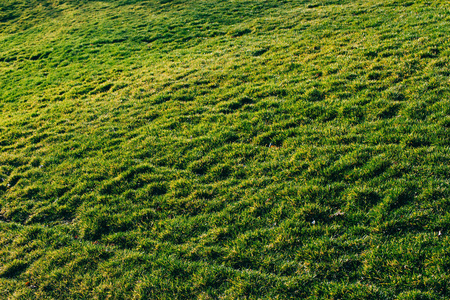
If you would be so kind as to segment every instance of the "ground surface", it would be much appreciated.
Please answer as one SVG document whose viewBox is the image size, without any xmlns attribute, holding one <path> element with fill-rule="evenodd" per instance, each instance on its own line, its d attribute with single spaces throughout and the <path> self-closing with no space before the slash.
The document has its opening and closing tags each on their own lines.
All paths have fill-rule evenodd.
<svg viewBox="0 0 450 300">
<path fill-rule="evenodd" d="M 447 1 L 355 0 L 331 1 L 270 0 L 120 1 L 4 0 L 0 2 L 0 293 L 8 299 L 234 299 L 238 298 L 321 299 L 448 299 L 450 295 L 450 188 L 450 79 L 450 7 Z"/>
</svg>

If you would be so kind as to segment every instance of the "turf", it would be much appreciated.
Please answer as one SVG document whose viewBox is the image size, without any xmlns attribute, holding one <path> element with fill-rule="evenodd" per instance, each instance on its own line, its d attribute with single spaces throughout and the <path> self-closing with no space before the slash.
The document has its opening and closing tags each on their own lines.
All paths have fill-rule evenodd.
<svg viewBox="0 0 450 300">
<path fill-rule="evenodd" d="M 194 0 L 113 0 L 109 1 L 3 0 L 0 4 L 0 291 L 5 299 L 446 299 L 450 298 L 450 166 L 450 79 L 450 8 L 448 1 L 358 0 Z"/>
</svg>

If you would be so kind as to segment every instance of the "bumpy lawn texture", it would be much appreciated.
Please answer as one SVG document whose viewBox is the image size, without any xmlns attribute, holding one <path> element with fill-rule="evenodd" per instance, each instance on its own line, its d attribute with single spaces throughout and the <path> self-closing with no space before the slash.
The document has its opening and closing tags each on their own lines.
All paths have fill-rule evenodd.
<svg viewBox="0 0 450 300">
<path fill-rule="evenodd" d="M 450 73 L 450 8 L 447 1 L 355 0 L 331 1 L 284 0 L 115 1 L 8 0 L 0 2 L 0 294 L 9 299 L 234 299 L 238 298 L 321 299 L 447 299 L 450 295 L 449 181 Z"/>
</svg>

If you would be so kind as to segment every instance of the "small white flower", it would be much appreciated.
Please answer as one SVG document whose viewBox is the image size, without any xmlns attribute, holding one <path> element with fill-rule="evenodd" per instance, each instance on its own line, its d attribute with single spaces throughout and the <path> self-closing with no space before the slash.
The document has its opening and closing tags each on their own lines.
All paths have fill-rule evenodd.
<svg viewBox="0 0 450 300">
<path fill-rule="evenodd" d="M 314 220 L 310 223 L 313 225 L 315 225 L 316 221 Z"/>
</svg>

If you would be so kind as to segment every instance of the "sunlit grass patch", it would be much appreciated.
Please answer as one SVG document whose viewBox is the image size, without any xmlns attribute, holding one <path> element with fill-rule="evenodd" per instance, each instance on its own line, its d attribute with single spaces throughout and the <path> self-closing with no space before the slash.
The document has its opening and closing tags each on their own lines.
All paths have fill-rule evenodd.
<svg viewBox="0 0 450 300">
<path fill-rule="evenodd" d="M 0 3 L 0 286 L 5 297 L 15 299 L 153 298 L 346 299 L 448 299 L 449 153 L 448 49 L 449 14 L 446 2 L 377 0 L 365 1 L 56 1 L 10 1 Z"/>
</svg>

